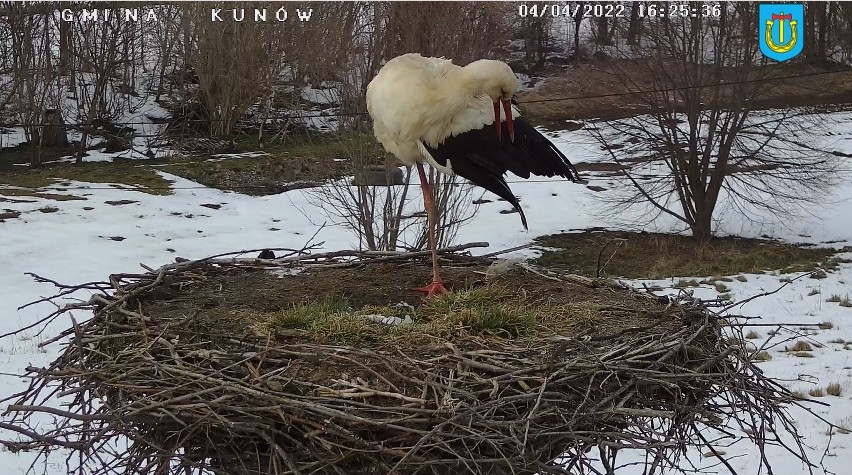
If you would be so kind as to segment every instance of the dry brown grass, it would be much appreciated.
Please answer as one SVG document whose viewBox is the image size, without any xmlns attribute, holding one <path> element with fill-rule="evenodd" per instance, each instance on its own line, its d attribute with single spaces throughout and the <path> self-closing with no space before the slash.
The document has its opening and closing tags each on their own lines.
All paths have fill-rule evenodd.
<svg viewBox="0 0 852 475">
<path fill-rule="evenodd" d="M 785 351 L 790 352 L 804 352 L 813 351 L 812 345 L 804 341 L 800 340 L 794 343 L 791 347 L 785 347 Z"/>
<path fill-rule="evenodd" d="M 839 383 L 835 382 L 828 385 L 826 389 L 826 393 L 833 396 L 841 396 L 842 390 L 842 389 Z"/>
<path fill-rule="evenodd" d="M 666 234 L 595 231 L 579 233 L 568 233 L 541 237 L 536 239 L 537 244 L 554 250 L 545 250 L 537 261 L 541 265 L 568 269 L 573 272 L 594 276 L 599 271 L 604 275 L 634 278 L 662 279 L 677 276 L 691 276 L 712 275 L 716 276 L 735 275 L 743 272 L 754 273 L 780 269 L 786 272 L 800 272 L 811 271 L 818 267 L 833 268 L 837 265 L 833 249 L 802 247 L 770 241 L 730 237 L 713 239 L 709 244 L 699 245 L 688 236 Z M 699 282 L 685 281 L 676 286 L 697 286 Z"/>
<path fill-rule="evenodd" d="M 808 391 L 808 395 L 812 397 L 823 397 L 826 395 L 825 394 L 822 388 L 813 388 Z"/>
</svg>

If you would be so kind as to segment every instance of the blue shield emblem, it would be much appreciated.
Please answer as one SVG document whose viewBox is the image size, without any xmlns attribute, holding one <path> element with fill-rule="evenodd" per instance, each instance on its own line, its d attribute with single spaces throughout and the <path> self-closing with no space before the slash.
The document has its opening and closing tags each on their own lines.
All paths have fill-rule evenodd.
<svg viewBox="0 0 852 475">
<path fill-rule="evenodd" d="M 764 56 L 779 62 L 794 58 L 802 52 L 804 40 L 804 4 L 759 4 L 759 25 L 758 38 L 761 51 Z"/>
</svg>

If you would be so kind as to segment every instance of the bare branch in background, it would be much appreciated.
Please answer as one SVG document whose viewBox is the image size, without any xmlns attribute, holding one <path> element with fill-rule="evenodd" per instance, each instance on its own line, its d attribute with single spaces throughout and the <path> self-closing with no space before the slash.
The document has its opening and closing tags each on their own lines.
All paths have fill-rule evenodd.
<svg viewBox="0 0 852 475">
<path fill-rule="evenodd" d="M 400 169 L 395 159 L 385 153 L 377 143 L 373 143 L 371 135 L 368 145 L 353 139 L 347 142 L 347 154 L 351 164 L 350 174 L 354 178 L 332 181 L 309 191 L 310 200 L 324 212 L 333 223 L 346 227 L 357 239 L 358 249 L 370 250 L 425 249 L 427 244 L 426 233 L 426 220 L 421 193 L 412 193 L 410 181 L 412 174 L 411 168 L 405 168 L 401 180 L 397 180 Z M 437 241 L 440 248 L 454 244 L 460 226 L 474 217 L 476 209 L 472 203 L 473 187 L 459 178 L 444 176 L 432 170 L 430 177 L 439 218 L 437 225 Z"/>
<path fill-rule="evenodd" d="M 698 241 L 706 241 L 712 236 L 720 202 L 749 218 L 761 209 L 769 211 L 783 222 L 804 209 L 803 204 L 819 204 L 833 183 L 838 160 L 819 143 L 812 132 L 825 126 L 825 120 L 813 110 L 803 109 L 756 111 L 755 106 L 766 97 L 766 89 L 779 85 L 770 79 L 785 74 L 759 54 L 756 40 L 738 33 L 752 27 L 756 6 L 751 4 L 736 4 L 722 9 L 718 21 L 703 19 L 647 19 L 643 34 L 648 57 L 632 60 L 633 49 L 621 51 L 624 57 L 611 66 L 626 89 L 651 91 L 637 97 L 652 113 L 610 122 L 595 131 L 595 136 L 621 167 L 621 172 L 630 180 L 634 193 L 611 193 L 604 197 L 612 207 L 611 212 L 622 214 L 627 207 L 652 205 L 658 213 L 645 215 L 649 221 L 664 213 L 681 221 Z M 714 86 L 734 80 L 749 81 L 732 86 Z M 619 69 L 628 64 L 633 73 Z"/>
</svg>

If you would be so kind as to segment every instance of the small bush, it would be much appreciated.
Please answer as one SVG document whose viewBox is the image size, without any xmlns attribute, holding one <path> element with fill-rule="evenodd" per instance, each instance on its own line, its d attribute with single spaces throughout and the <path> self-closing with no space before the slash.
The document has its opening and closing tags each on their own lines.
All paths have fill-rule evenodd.
<svg viewBox="0 0 852 475">
<path fill-rule="evenodd" d="M 785 351 L 790 352 L 812 351 L 813 347 L 808 343 L 799 339 L 792 347 L 785 347 Z"/>
<path fill-rule="evenodd" d="M 820 294 L 820 290 L 816 288 L 812 288 L 807 295 L 810 296 L 812 296 Z"/>
<path fill-rule="evenodd" d="M 833 328 L 833 323 L 831 322 L 829 322 L 825 321 L 827 322 L 822 322 L 818 324 L 818 327 L 823 330 L 828 330 Z"/>
<path fill-rule="evenodd" d="M 826 393 L 833 396 L 841 396 L 842 390 L 840 384 L 835 382 L 828 385 L 826 389 Z"/>
<path fill-rule="evenodd" d="M 756 332 L 757 331 L 751 330 L 746 334 L 745 338 L 747 339 L 754 340 L 752 339 L 757 339 L 761 336 Z"/>
<path fill-rule="evenodd" d="M 810 390 L 809 389 L 808 394 L 812 397 L 821 397 L 825 396 L 825 395 L 824 391 L 820 388 L 814 388 Z"/>
<path fill-rule="evenodd" d="M 759 351 L 753 356 L 753 360 L 760 362 L 764 362 L 772 360 L 772 358 L 770 354 L 766 351 Z"/>
</svg>

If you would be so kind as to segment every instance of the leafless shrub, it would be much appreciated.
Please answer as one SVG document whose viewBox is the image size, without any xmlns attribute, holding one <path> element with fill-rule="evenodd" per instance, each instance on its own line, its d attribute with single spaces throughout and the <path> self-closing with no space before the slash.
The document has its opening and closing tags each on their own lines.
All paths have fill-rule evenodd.
<svg viewBox="0 0 852 475">
<path fill-rule="evenodd" d="M 132 23 L 126 22 L 118 15 L 111 15 L 97 21 L 76 21 L 70 24 L 71 43 L 73 62 L 71 81 L 69 88 L 76 100 L 77 110 L 73 119 L 82 124 L 82 135 L 77 154 L 77 163 L 82 162 L 88 143 L 88 139 L 96 127 L 102 127 L 118 118 L 128 104 L 128 96 L 135 82 L 135 69 L 133 57 L 130 53 L 130 45 L 135 42 L 137 32 Z"/>
<path fill-rule="evenodd" d="M 837 158 L 826 151 L 813 132 L 825 126 L 827 119 L 805 108 L 754 112 L 767 89 L 778 84 L 779 69 L 771 67 L 752 42 L 743 40 L 738 33 L 754 14 L 748 5 L 739 4 L 733 9 L 723 8 L 718 22 L 696 19 L 663 19 L 647 22 L 645 34 L 650 57 L 641 61 L 614 62 L 613 67 L 627 90 L 652 90 L 636 96 L 652 113 L 608 123 L 612 127 L 596 129 L 595 135 L 616 162 L 625 167 L 624 177 L 632 186 L 632 192 L 621 195 L 610 193 L 603 199 L 623 216 L 624 208 L 639 204 L 656 210 L 643 216 L 650 220 L 666 215 L 685 225 L 699 242 L 709 240 L 714 230 L 714 220 L 721 211 L 738 213 L 756 221 L 762 210 L 788 221 L 790 216 L 807 214 L 806 205 L 821 204 L 836 178 Z M 635 68 L 631 72 L 619 70 L 623 63 Z M 715 86 L 732 80 L 733 86 Z"/>
<path fill-rule="evenodd" d="M 13 3 L 6 6 L 6 14 L 5 18 L 11 44 L 10 84 L 7 85 L 9 92 L 3 102 L 12 106 L 11 117 L 23 123 L 25 136 L 30 143 L 31 163 L 33 167 L 41 166 L 41 153 L 39 127 L 42 112 L 47 104 L 59 102 L 54 88 L 58 75 L 51 69 L 50 46 L 50 21 L 49 17 L 25 4 Z"/>
<path fill-rule="evenodd" d="M 268 90 L 271 80 L 281 69 L 281 49 L 280 26 L 276 23 L 249 21 L 210 21 L 211 7 L 219 4 L 200 4 L 182 5 L 185 33 L 185 47 L 186 60 L 194 69 L 198 77 L 201 103 L 210 122 L 210 134 L 215 136 L 229 134 L 238 119 Z M 234 3 L 227 5 L 229 11 L 241 11 L 243 15 L 254 15 L 253 4 Z"/>
<path fill-rule="evenodd" d="M 409 166 L 404 171 L 404 184 L 391 186 L 369 184 L 377 178 L 376 165 L 384 167 L 388 183 L 393 183 L 391 175 L 398 164 L 394 158 L 383 153 L 378 143 L 369 146 L 350 138 L 346 149 L 352 165 L 352 181 L 348 178 L 330 182 L 309 192 L 310 199 L 319 207 L 334 224 L 343 225 L 357 237 L 359 248 L 369 250 L 395 250 L 400 247 L 408 249 L 423 249 L 426 245 L 427 230 L 425 214 L 413 210 L 422 209 L 422 199 L 419 193 L 412 193 L 409 182 L 413 171 Z M 432 171 L 430 179 L 438 212 L 437 235 L 438 246 L 443 247 L 452 244 L 460 226 L 474 217 L 476 209 L 472 204 L 472 186 L 466 183 L 459 183 L 457 177 L 448 177 Z"/>
</svg>

